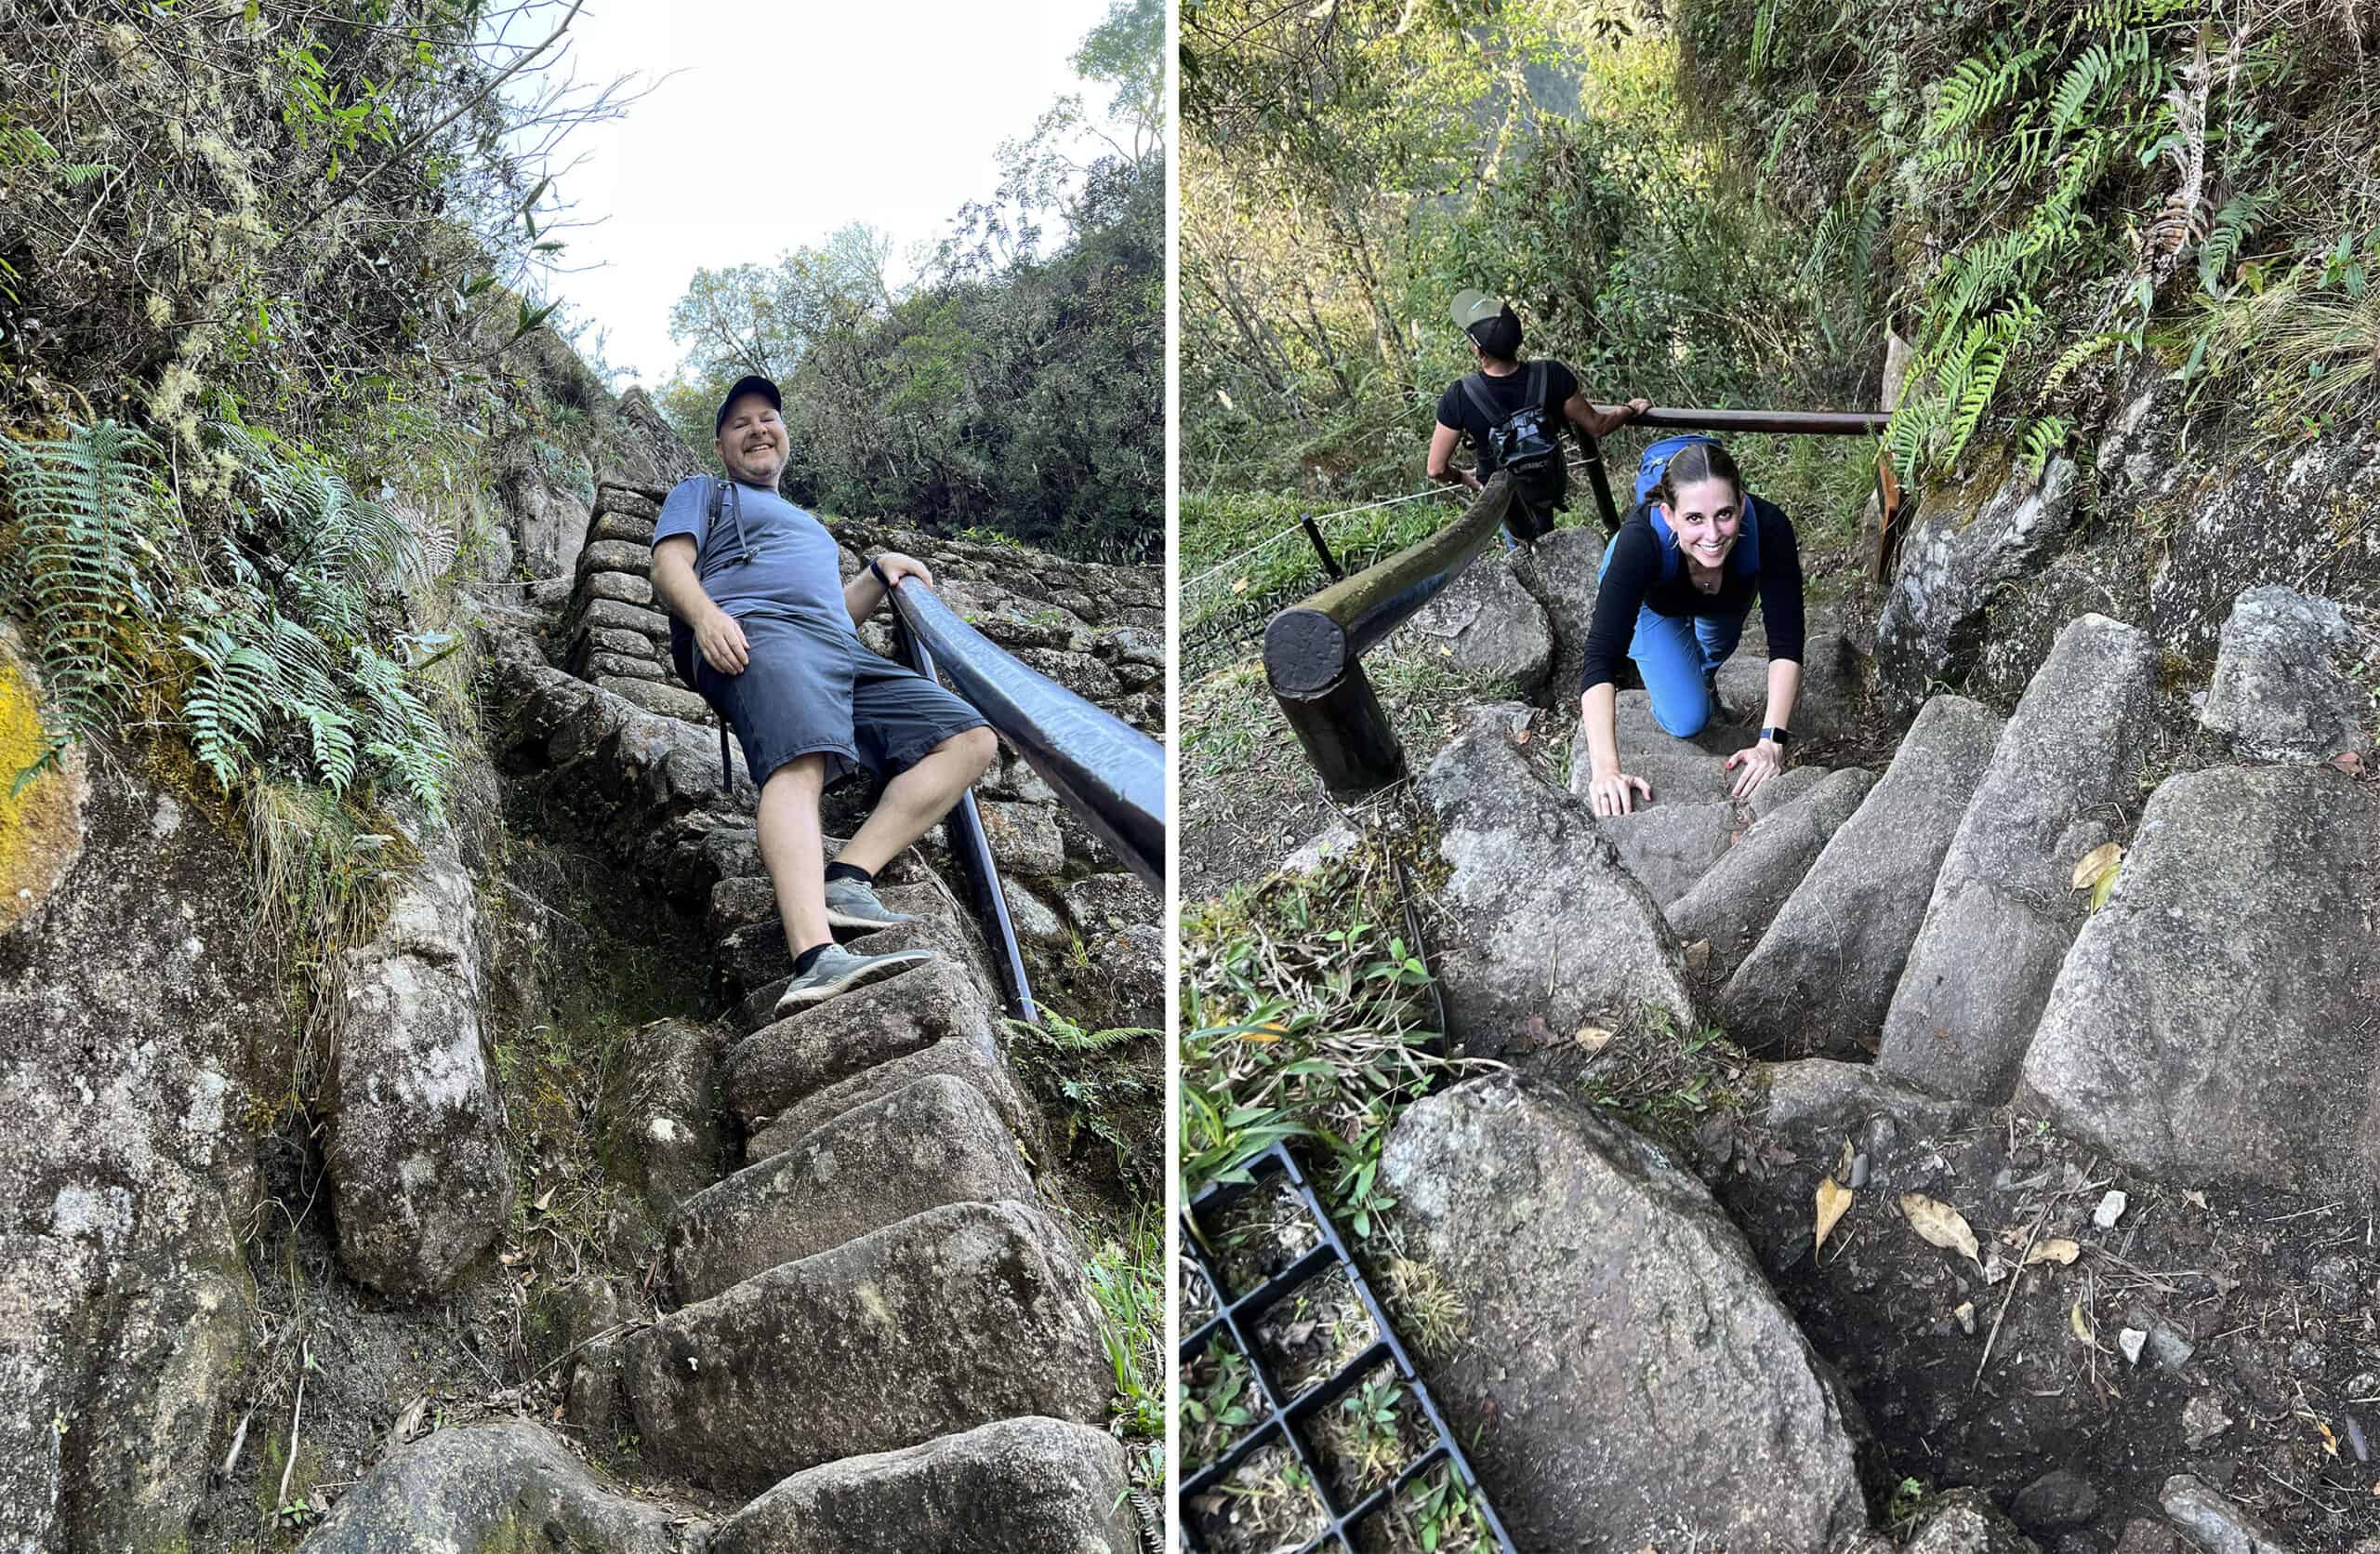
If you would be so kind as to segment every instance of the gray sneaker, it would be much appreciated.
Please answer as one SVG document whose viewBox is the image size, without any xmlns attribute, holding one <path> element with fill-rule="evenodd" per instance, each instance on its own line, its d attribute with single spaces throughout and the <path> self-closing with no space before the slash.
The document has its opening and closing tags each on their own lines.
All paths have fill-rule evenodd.
<svg viewBox="0 0 2380 1554">
<path fill-rule="evenodd" d="M 831 928 L 873 929 L 918 922 L 918 916 L 891 910 L 879 900 L 870 883 L 845 877 L 827 882 L 824 890 L 827 920 Z"/>
<path fill-rule="evenodd" d="M 937 958 L 932 950 L 908 950 L 878 955 L 860 955 L 838 944 L 828 944 L 817 957 L 807 973 L 792 977 L 774 1006 L 774 1017 L 782 1018 L 794 1012 L 854 989 L 885 978 L 909 967 Z"/>
</svg>

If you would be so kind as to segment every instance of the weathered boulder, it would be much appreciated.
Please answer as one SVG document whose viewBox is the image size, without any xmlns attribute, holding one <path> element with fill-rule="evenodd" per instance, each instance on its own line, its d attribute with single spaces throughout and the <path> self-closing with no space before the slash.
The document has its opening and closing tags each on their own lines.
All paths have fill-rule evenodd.
<svg viewBox="0 0 2380 1554">
<path fill-rule="evenodd" d="M 1852 1134 L 1872 1118 L 1885 1117 L 1918 1131 L 1946 1132 L 1970 1124 L 1979 1113 L 1972 1103 L 1942 1099 L 1866 1064 L 1824 1058 L 1806 1058 L 1759 1066 L 1754 1072 L 1765 1096 L 1760 1110 L 1765 1126 L 1778 1132 Z"/>
<path fill-rule="evenodd" d="M 1821 1550 L 1847 1540 L 1867 1524 L 1856 1464 L 1857 1408 L 1769 1287 L 1744 1239 L 1699 1185 L 1643 1137 L 1557 1093 L 1501 1075 L 1446 1091 L 1412 1108 L 1392 1133 L 1381 1167 L 1410 1246 L 1444 1281 L 1465 1311 L 1463 1341 L 1422 1369 L 1442 1407 L 1463 1438 L 1486 1423 L 1472 1460 L 1519 1547 L 1634 1550 L 1682 1521 L 1731 1548 Z"/>
<path fill-rule="evenodd" d="M 724 1089 L 730 1105 L 746 1122 L 773 1115 L 843 1078 L 947 1039 L 979 1037 L 994 1024 L 995 1016 L 980 986 L 954 963 L 936 959 L 899 972 L 886 979 L 799 1011 L 751 1034 L 730 1050 Z"/>
<path fill-rule="evenodd" d="M 2063 541 L 2077 516 L 2078 477 L 2070 460 L 2054 458 L 2038 484 L 2026 480 L 1979 481 L 1967 487 L 1928 492 L 1915 530 L 1901 544 L 1897 569 L 1877 629 L 1876 657 L 1880 689 L 1891 704 L 1903 709 L 1916 706 L 1935 682 L 1961 683 L 1971 664 L 1984 614 L 2003 586 L 2035 570 Z"/>
<path fill-rule="evenodd" d="M 1679 946 L 1645 887 L 1630 875 L 1585 804 L 1537 778 L 1507 734 L 1515 708 L 1493 706 L 1474 711 L 1471 726 L 1435 759 L 1418 787 L 1435 817 L 1437 855 L 1454 870 L 1441 895 L 1464 937 L 1441 950 L 1438 967 L 1450 1022 L 1479 1051 L 1498 1052 L 1534 1017 L 1564 1035 L 1580 1025 L 1628 1026 L 1652 1013 L 1690 1029 L 1694 1012 Z"/>
<path fill-rule="evenodd" d="M 1013 1202 L 934 1208 L 815 1256 L 774 1268 L 709 1300 L 674 1311 L 628 1341 L 630 1388 L 644 1452 L 659 1467 L 724 1489 L 759 1489 L 809 1467 L 862 1453 L 889 1451 L 1023 1414 L 1092 1424 L 1104 1421 L 1110 1384 L 1078 1252 L 1039 1210 Z"/>
<path fill-rule="evenodd" d="M 616 1103 L 606 1105 L 604 1123 L 614 1161 L 661 1217 L 718 1179 L 725 1148 L 715 1100 L 725 1048 L 723 1033 L 716 1027 L 671 1018 L 649 1023 L 630 1034 L 624 1045 L 625 1082 L 619 1086 Z"/>
<path fill-rule="evenodd" d="M 343 1016 L 327 1084 L 330 1116 L 324 1149 L 341 1263 L 351 1277 L 386 1294 L 412 1299 L 443 1293 L 495 1242 L 510 1209 L 510 1176 L 501 1109 L 484 1047 L 477 898 L 452 830 L 442 825 L 419 826 L 420 865 L 390 908 L 383 928 L 370 944 L 347 953 Z"/>
<path fill-rule="evenodd" d="M 1030 877 L 1060 875 L 1065 865 L 1065 850 L 1052 809 L 1050 805 L 979 798 L 977 806 L 985 837 L 1001 871 Z"/>
<path fill-rule="evenodd" d="M 1721 979 L 1730 976 L 1760 938 L 1838 828 L 1855 813 L 1877 779 L 1872 772 L 1849 768 L 1829 773 L 1801 795 L 1757 820 L 1688 891 L 1666 906 L 1666 916 L 1682 943 L 1710 942 L 1709 976 Z"/>
<path fill-rule="evenodd" d="M 1585 642 L 1591 627 L 1602 560 L 1608 539 L 1598 527 L 1577 525 L 1558 529 L 1535 540 L 1529 549 L 1523 572 L 1544 606 L 1556 646 L 1551 671 L 1556 700 L 1576 706 Z"/>
<path fill-rule="evenodd" d="M 1969 1488 L 1954 1490 L 1935 1501 L 1925 1513 L 1925 1520 L 1907 1547 L 1909 1554 L 2040 1554 L 2040 1547 L 2000 1514 L 1983 1491 Z"/>
<path fill-rule="evenodd" d="M 81 821 L 73 883 L 0 937 L 0 1547 L 75 1551 L 162 1547 L 180 1542 L 221 1446 L 218 1419 L 247 1349 L 251 1282 L 234 1233 L 258 1198 L 254 1149 L 237 1114 L 259 1065 L 283 1060 L 287 1019 L 277 971 L 245 929 L 254 909 L 245 860 L 216 826 L 122 772 L 92 786 Z"/>
<path fill-rule="evenodd" d="M 806 1470 L 784 1481 L 721 1523 L 706 1554 L 791 1554 L 811 1549 L 869 1548 L 891 1554 L 1006 1554 L 1027 1550 L 1057 1554 L 1137 1554 L 1139 1540 L 1122 1447 L 1104 1431 L 1052 1419 L 1018 1417 L 897 1451 L 855 1456 Z"/>
<path fill-rule="evenodd" d="M 1385 651 L 1448 666 L 1469 679 L 1528 695 L 1543 684 L 1553 661 L 1554 644 L 1546 611 L 1524 588 L 1510 558 L 1501 555 L 1482 555 L 1392 633 L 1383 645 Z"/>
<path fill-rule="evenodd" d="M 47 743 L 40 716 L 40 690 L 35 668 L 13 627 L 0 620 L 0 936 L 33 917 L 82 855 L 85 840 L 84 812 L 88 797 L 86 762 L 81 744 L 67 747 L 51 768 L 19 789 L 18 777 L 34 764 Z"/>
<path fill-rule="evenodd" d="M 446 1554 L 514 1554 L 526 1548 L 599 1548 L 623 1554 L 692 1554 L 707 1529 L 659 1506 L 609 1489 L 543 1429 L 523 1421 L 445 1428 L 393 1452 L 343 1494 L 330 1515 L 301 1547 L 310 1554 L 409 1554 L 434 1549 Z"/>
<path fill-rule="evenodd" d="M 2370 653 L 2380 669 L 2380 646 L 2354 630 L 2338 604 L 2275 585 L 2241 592 L 2223 630 L 2220 650 L 2201 720 L 2205 728 L 2226 738 L 2234 753 L 2243 760 L 2311 761 L 2380 742 L 2380 700 L 2347 671 Z"/>
<path fill-rule="evenodd" d="M 2074 934 L 2085 917 L 2086 896 L 2070 889 L 2074 866 L 2109 837 L 2109 822 L 2138 791 L 2136 770 L 2152 730 L 2157 653 L 2147 632 L 2090 614 L 2069 624 L 2008 723 L 1942 860 L 1927 907 L 1884 1021 L 1879 1066 L 1942 1094 L 1977 1099 L 2004 1099 Z"/>
<path fill-rule="evenodd" d="M 2203 1480 L 2189 1472 L 2171 1476 L 2161 1488 L 2159 1501 L 2168 1519 L 2188 1535 L 2196 1548 L 2206 1554 L 2294 1554 L 2295 1547 Z"/>
<path fill-rule="evenodd" d="M 1745 1044 L 1838 1053 L 1857 1049 L 1879 1031 L 1940 862 L 2000 734 L 2001 719 L 1976 702 L 1946 695 L 1930 700 L 1904 738 L 1887 773 L 1874 784 L 1856 813 L 1839 827 L 1752 951 L 1730 978 L 1720 1001 L 1722 1024 Z"/>
<path fill-rule="evenodd" d="M 1069 883 L 1062 895 L 1067 919 L 1088 934 L 1117 933 L 1135 924 L 1163 922 L 1164 903 L 1136 875 L 1121 872 L 1094 874 Z"/>
<path fill-rule="evenodd" d="M 1011 1133 L 980 1092 L 954 1076 L 928 1076 L 868 1105 L 853 1109 L 790 1146 L 699 1192 L 685 1203 L 669 1233 L 667 1255 L 679 1297 L 686 1303 L 707 1299 L 756 1272 L 822 1252 L 928 1209 L 971 1200 L 1032 1200 L 1034 1189 Z"/>
<path fill-rule="evenodd" d="M 1010 1132 L 1029 1138 L 1035 1131 L 1030 1111 L 1010 1073 L 996 1036 L 987 1028 L 952 1038 L 856 1073 L 795 1104 L 747 1139 L 747 1159 L 760 1160 L 788 1148 L 853 1109 L 875 1102 L 927 1077 L 948 1076 L 964 1082 L 988 1099 Z"/>
<path fill-rule="evenodd" d="M 1073 934 L 1059 913 L 1030 888 L 1013 880 L 1002 879 L 1001 889 L 1012 930 L 1022 944 L 1049 949 L 1064 949 L 1072 941 Z"/>
<path fill-rule="evenodd" d="M 2380 999 L 2380 791 L 2322 767 L 2217 768 L 2169 778 L 2151 799 L 2111 896 L 2082 928 L 2056 980 L 2023 1067 L 2022 1080 L 2063 1129 L 2164 1180 L 2241 1179 L 2294 1191 L 2372 1200 L 2380 1190 L 2380 1067 L 2365 1028 Z"/>
<path fill-rule="evenodd" d="M 1627 815 L 1597 817 L 1597 825 L 1613 843 L 1626 867 L 1665 910 L 1686 894 L 1744 837 L 1759 817 L 1791 803 L 1826 775 L 1818 768 L 1801 768 L 1778 775 L 1746 800 L 1725 798 L 1698 803 L 1645 803 Z"/>
</svg>

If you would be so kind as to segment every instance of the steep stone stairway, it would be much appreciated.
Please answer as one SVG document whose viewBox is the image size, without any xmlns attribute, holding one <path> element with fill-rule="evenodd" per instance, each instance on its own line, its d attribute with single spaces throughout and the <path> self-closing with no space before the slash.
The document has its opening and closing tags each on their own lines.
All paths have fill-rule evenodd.
<svg viewBox="0 0 2380 1554">
<path fill-rule="evenodd" d="M 1552 1545 L 1627 1547 L 1693 1530 L 1746 1547 L 1875 1548 L 1840 1487 L 1677 1474 L 1671 1454 L 1582 1441 L 1550 1420 L 1629 1416 L 1632 1439 L 1699 1438 L 1745 1375 L 1763 1401 L 1740 1409 L 1739 1455 L 1788 1428 L 1814 1428 L 1848 1454 L 1885 1443 L 1894 1482 L 1963 1485 L 1912 1547 L 2076 1550 L 2373 1547 L 2380 1527 L 2368 1407 L 2380 1389 L 2370 1225 L 2380 1205 L 2380 633 L 2325 601 L 2262 586 L 2238 596 L 2209 682 L 2181 683 L 2148 631 L 2100 615 L 2068 621 L 2008 715 L 1955 694 L 1926 699 L 1880 771 L 1794 769 L 1746 804 L 1726 800 L 1721 758 L 1749 742 L 1760 677 L 1750 664 L 1722 683 L 1731 724 L 1680 742 L 1653 728 L 1641 692 L 1620 695 L 1621 764 L 1656 790 L 1642 814 L 1603 819 L 1532 765 L 1531 708 L 1487 705 L 1416 780 L 1447 877 L 1432 906 L 1431 948 L 1455 1033 L 1521 1071 L 1434 1097 L 1402 1122 L 1382 1163 L 1414 1244 L 1472 1311 L 1460 1351 L 1431 1375 L 1461 1421 L 1489 1421 L 1480 1454 L 1501 1512 Z M 1645 1114 L 1663 1150 L 1575 1097 L 1627 1086 L 1613 1071 L 1707 1024 L 1733 1040 L 1700 1074 L 1730 1096 Z M 1713 1237 L 1720 1272 L 1675 1250 L 1717 1201 L 1734 1226 Z M 1594 1356 L 1643 1324 L 1653 1357 L 1541 1363 L 1547 1354 Z M 1808 1369 L 1828 1401 L 1765 1416 Z M 1797 1333 L 1781 1346 L 1764 1332 L 1781 1299 Z M 1643 1290 L 1641 1312 L 1618 1312 L 1614 1292 Z M 1734 1376 L 1686 1375 L 1715 1355 Z M 1650 1182 L 1678 1202 L 1637 1204 Z"/>
<path fill-rule="evenodd" d="M 628 1314 L 582 1337 L 562 1369 L 558 1426 L 594 1444 L 634 1436 L 641 1475 L 684 1486 L 721 1517 L 668 1514 L 590 1476 L 545 1426 L 522 1421 L 443 1430 L 390 1454 L 307 1542 L 311 1550 L 382 1548 L 394 1528 L 438 1547 L 509 1549 L 516 1526 L 564 1547 L 701 1549 L 1134 1550 L 1142 1541 L 1123 1447 L 1104 1429 L 1112 1384 L 1083 1252 L 1035 1183 L 1041 1125 L 1006 1063 L 995 985 L 979 936 L 947 885 L 914 849 L 883 874 L 886 903 L 920 920 L 866 936 L 868 949 L 932 948 L 939 958 L 781 1020 L 771 1014 L 791 968 L 749 820 L 753 791 L 736 757 L 734 791 L 722 793 L 717 732 L 677 716 L 674 688 L 649 673 L 662 632 L 632 596 L 635 506 L 655 493 L 604 494 L 560 669 L 524 635 L 499 636 L 492 655 L 498 703 L 515 713 L 497 744 L 516 776 L 597 826 L 662 907 L 705 914 L 725 1019 L 662 1021 L 635 1034 L 628 1109 L 610 1124 L 667 1233 L 651 1272 L 652 1320 Z M 857 817 L 829 807 L 830 830 Z"/>
</svg>

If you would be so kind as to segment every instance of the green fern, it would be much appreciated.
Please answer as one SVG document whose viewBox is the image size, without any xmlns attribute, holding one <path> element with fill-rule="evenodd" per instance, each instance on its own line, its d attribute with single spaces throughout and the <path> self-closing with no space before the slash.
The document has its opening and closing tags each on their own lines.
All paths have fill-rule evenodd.
<svg viewBox="0 0 2380 1554">
<path fill-rule="evenodd" d="M 2273 196 L 2268 193 L 2236 195 L 2217 212 L 2198 252 L 2199 273 L 2202 288 L 2209 297 L 2220 295 L 2224 282 L 2248 236 L 2252 234 Z"/>
<path fill-rule="evenodd" d="M 46 764 L 71 743 L 110 727 L 126 702 L 157 607 L 152 581 L 158 568 L 160 520 L 152 478 L 141 461 L 157 451 L 139 432 L 111 419 L 91 427 L 73 426 L 61 440 L 19 444 L 0 441 L 0 472 L 20 532 L 19 552 L 3 590 L 9 606 L 29 616 L 46 695 L 45 748 L 36 764 Z"/>
<path fill-rule="evenodd" d="M 2030 69 L 2051 52 L 2045 45 L 2037 44 L 2019 50 L 2004 40 L 1995 40 L 1982 55 L 1962 60 L 1942 83 L 1934 112 L 1926 124 L 1926 138 L 1937 143 L 1966 133 L 2015 97 Z"/>
<path fill-rule="evenodd" d="M 2071 431 L 2069 423 L 2062 417 L 2049 416 L 2032 421 L 2020 440 L 2019 460 L 2031 477 L 2039 479 L 2049 460 L 2064 445 Z"/>
<path fill-rule="evenodd" d="M 202 665 L 182 705 L 197 757 L 228 792 L 245 775 L 257 747 L 262 744 L 280 684 L 275 660 L 259 646 L 239 641 L 219 626 L 179 639 Z"/>
</svg>

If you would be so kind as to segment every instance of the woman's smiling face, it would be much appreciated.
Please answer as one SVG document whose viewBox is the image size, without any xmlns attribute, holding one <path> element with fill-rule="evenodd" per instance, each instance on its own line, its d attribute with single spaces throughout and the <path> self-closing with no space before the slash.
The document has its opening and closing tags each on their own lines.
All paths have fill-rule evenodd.
<svg viewBox="0 0 2380 1554">
<path fill-rule="evenodd" d="M 1675 507 L 1664 506 L 1662 511 L 1683 553 L 1699 566 L 1710 568 L 1722 564 L 1741 532 L 1741 496 L 1730 482 L 1713 476 L 1677 486 Z"/>
</svg>

